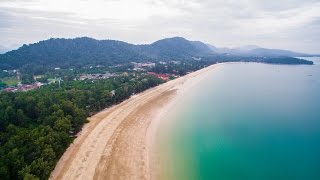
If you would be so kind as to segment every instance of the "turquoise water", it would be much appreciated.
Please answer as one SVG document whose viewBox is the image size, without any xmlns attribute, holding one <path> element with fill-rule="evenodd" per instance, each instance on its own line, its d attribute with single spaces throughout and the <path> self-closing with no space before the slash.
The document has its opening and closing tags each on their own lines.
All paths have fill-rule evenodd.
<svg viewBox="0 0 320 180">
<path fill-rule="evenodd" d="M 320 180 L 320 58 L 316 58 L 316 65 L 310 66 L 300 65 L 296 66 L 278 65 L 270 65 L 254 63 L 247 63 L 229 64 L 219 67 L 198 84 L 172 111 L 170 117 L 172 124 L 168 149 L 170 162 L 164 163 L 169 174 L 172 179 L 191 179 L 226 180 L 230 179 L 251 180 L 289 179 L 294 180 Z"/>
</svg>

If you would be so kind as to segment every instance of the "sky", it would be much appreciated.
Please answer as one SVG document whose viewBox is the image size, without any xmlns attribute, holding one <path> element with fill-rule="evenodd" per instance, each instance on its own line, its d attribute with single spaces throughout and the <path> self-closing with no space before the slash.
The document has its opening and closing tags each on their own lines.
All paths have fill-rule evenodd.
<svg viewBox="0 0 320 180">
<path fill-rule="evenodd" d="M 220 47 L 237 47 L 247 45 L 257 45 L 261 47 L 284 49 L 308 53 L 320 53 L 320 0 L 200 0 L 74 0 L 0 0 L 0 49 L 14 49 L 24 44 L 28 44 L 51 38 L 70 38 L 87 36 L 99 39 L 114 39 L 136 44 L 143 44 L 150 43 L 163 38 L 178 36 L 184 37 L 190 40 L 197 40 Z"/>
</svg>

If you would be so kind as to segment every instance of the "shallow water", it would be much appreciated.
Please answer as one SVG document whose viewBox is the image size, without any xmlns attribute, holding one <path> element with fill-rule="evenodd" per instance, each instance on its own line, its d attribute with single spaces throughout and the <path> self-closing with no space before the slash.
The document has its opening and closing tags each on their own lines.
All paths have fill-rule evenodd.
<svg viewBox="0 0 320 180">
<path fill-rule="evenodd" d="M 242 63 L 222 65 L 211 73 L 186 95 L 169 114 L 170 126 L 164 130 L 166 139 L 163 148 L 166 153 L 163 164 L 167 179 L 215 179 L 219 180 L 234 179 L 298 179 L 320 179 L 320 58 L 316 58 L 316 65 L 294 65 L 290 66 L 284 65 L 272 65 L 253 63 Z"/>
</svg>

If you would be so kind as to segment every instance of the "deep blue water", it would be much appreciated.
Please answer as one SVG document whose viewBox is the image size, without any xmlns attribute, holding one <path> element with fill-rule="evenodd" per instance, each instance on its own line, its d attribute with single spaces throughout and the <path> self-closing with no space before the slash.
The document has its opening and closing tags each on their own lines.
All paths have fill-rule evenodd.
<svg viewBox="0 0 320 180">
<path fill-rule="evenodd" d="M 172 111 L 171 118 L 173 122 L 172 131 L 169 149 L 171 162 L 168 162 L 168 169 L 172 177 L 180 179 L 198 179 L 223 180 L 232 179 L 261 180 L 265 179 L 320 180 L 320 58 L 316 58 L 316 65 L 272 65 L 253 63 L 245 63 L 229 64 L 219 67 L 198 84 Z"/>
</svg>

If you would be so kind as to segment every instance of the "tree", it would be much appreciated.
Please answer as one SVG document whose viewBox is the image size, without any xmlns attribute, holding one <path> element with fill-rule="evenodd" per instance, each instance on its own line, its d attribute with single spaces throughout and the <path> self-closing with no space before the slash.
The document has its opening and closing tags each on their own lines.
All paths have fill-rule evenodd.
<svg viewBox="0 0 320 180">
<path fill-rule="evenodd" d="M 7 84 L 1 81 L 0 82 L 0 90 L 8 86 L 7 85 Z"/>
<path fill-rule="evenodd" d="M 54 167 L 56 163 L 73 140 L 73 136 L 80 131 L 88 116 L 95 112 L 129 98 L 134 93 L 138 93 L 144 90 L 162 83 L 163 81 L 155 77 L 147 75 L 141 75 L 137 76 L 129 75 L 127 76 L 121 76 L 110 79 L 95 81 L 67 81 L 59 88 L 53 85 L 38 89 L 34 91 L 10 93 L 0 93 L 0 175 L 1 179 L 47 179 Z M 112 96 L 110 92 L 116 90 L 115 96 Z"/>
</svg>

